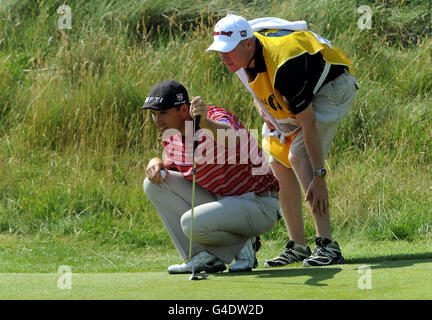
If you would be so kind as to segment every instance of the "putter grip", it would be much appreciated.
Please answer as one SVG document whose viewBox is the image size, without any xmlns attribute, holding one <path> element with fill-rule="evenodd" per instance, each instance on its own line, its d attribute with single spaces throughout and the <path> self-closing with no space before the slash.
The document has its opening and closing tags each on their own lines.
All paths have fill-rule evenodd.
<svg viewBox="0 0 432 320">
<path fill-rule="evenodd" d="M 196 116 L 194 119 L 194 134 L 193 149 L 193 153 L 195 156 L 195 152 L 198 146 L 198 138 L 199 137 L 195 137 L 195 134 L 199 129 L 200 116 Z M 196 138 L 196 140 L 194 139 Z"/>
</svg>

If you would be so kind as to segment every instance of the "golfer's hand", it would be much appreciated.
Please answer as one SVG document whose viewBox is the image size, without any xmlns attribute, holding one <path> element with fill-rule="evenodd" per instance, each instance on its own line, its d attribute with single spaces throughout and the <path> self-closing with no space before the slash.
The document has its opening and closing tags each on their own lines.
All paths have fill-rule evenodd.
<svg viewBox="0 0 432 320">
<path fill-rule="evenodd" d="M 324 216 L 329 214 L 329 209 L 328 192 L 326 184 L 325 179 L 320 177 L 314 177 L 308 187 L 307 191 L 305 195 L 305 200 L 310 204 L 313 214 Z"/>
<path fill-rule="evenodd" d="M 147 167 L 146 172 L 147 177 L 151 182 L 156 184 L 163 183 L 167 176 L 168 177 L 169 176 L 169 172 L 162 160 L 158 158 L 153 158 L 149 163 Z M 165 171 L 165 179 L 163 176 L 161 173 L 161 169 Z"/>
<path fill-rule="evenodd" d="M 204 127 L 200 125 L 206 122 L 208 109 L 203 99 L 199 96 L 192 98 L 189 113 L 190 111 L 190 115 L 194 120 L 196 116 L 200 116 L 200 122 L 199 127 Z"/>
</svg>

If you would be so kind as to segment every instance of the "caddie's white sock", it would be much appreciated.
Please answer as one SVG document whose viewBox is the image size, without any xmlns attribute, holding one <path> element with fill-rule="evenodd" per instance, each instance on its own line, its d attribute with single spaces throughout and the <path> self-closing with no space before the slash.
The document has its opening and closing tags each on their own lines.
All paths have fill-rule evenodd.
<svg viewBox="0 0 432 320">
<path fill-rule="evenodd" d="M 295 243 L 293 248 L 296 249 L 302 249 L 302 251 L 307 251 L 307 246 L 305 246 Z"/>
</svg>

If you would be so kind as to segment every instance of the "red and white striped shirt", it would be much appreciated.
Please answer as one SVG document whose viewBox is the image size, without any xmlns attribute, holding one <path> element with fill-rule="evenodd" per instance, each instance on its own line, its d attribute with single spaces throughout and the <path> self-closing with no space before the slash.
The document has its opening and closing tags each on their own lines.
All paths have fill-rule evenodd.
<svg viewBox="0 0 432 320">
<path fill-rule="evenodd" d="M 233 114 L 219 107 L 208 107 L 207 117 L 215 121 L 224 122 L 236 131 L 230 131 L 233 136 L 238 135 L 239 142 L 236 146 L 231 148 L 225 145 L 225 138 L 218 139 L 209 131 L 200 129 L 197 149 L 195 154 L 196 164 L 196 183 L 213 193 L 225 196 L 239 195 L 250 192 L 260 193 L 270 190 L 279 191 L 279 185 L 262 153 L 256 141 Z M 163 138 L 163 155 L 165 165 L 171 170 L 179 171 L 185 179 L 191 181 L 193 177 L 193 124 L 191 120 L 186 123 L 185 138 L 178 134 Z M 223 134 L 227 134 L 227 131 L 223 130 Z"/>
</svg>

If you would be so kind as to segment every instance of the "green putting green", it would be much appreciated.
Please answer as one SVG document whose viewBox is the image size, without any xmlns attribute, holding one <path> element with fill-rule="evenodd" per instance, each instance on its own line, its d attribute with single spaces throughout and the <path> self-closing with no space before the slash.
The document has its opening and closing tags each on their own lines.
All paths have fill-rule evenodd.
<svg viewBox="0 0 432 320">
<path fill-rule="evenodd" d="M 258 299 L 284 300 L 289 299 L 391 299 L 432 299 L 432 262 L 429 258 L 418 260 L 405 260 L 374 262 L 363 264 L 346 264 L 317 268 L 304 268 L 299 264 L 277 269 L 257 269 L 250 273 L 232 274 L 227 272 L 209 275 L 208 280 L 196 281 L 189 281 L 189 275 L 170 275 L 166 272 L 118 273 L 0 273 L 0 299 L 135 299 L 154 300 L 201 299 L 212 300 L 239 299 L 243 300 Z"/>
</svg>

